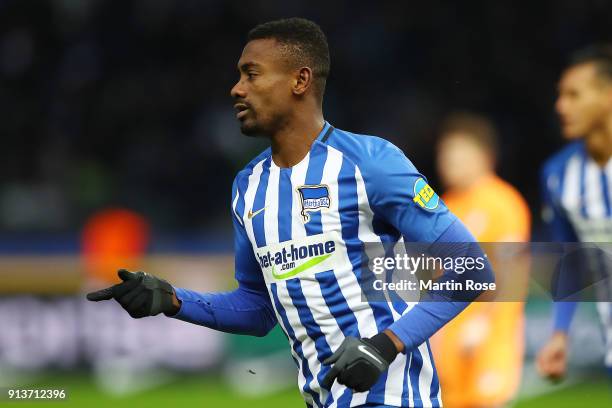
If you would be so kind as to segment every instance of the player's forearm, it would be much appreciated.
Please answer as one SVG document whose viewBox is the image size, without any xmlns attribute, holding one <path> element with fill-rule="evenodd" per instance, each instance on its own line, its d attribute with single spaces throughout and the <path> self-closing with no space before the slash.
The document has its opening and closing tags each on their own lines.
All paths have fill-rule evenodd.
<svg viewBox="0 0 612 408">
<path fill-rule="evenodd" d="M 571 324 L 575 311 L 577 307 L 577 302 L 555 302 L 553 308 L 553 331 L 558 332 L 567 333 Z"/>
<path fill-rule="evenodd" d="M 389 330 L 399 338 L 404 345 L 404 351 L 410 351 L 424 342 L 449 321 L 455 317 L 483 292 L 479 290 L 442 290 L 429 292 L 424 299 L 389 327 Z M 482 250 L 474 238 L 467 230 L 460 221 L 455 221 L 440 237 L 434 244 L 432 248 L 436 256 L 456 258 L 461 257 L 478 258 L 485 259 L 483 269 L 475 269 L 458 273 L 452 270 L 447 270 L 437 282 L 450 281 L 462 284 L 455 287 L 467 288 L 466 281 L 470 280 L 476 283 L 490 284 L 495 281 L 493 271 Z"/>
<path fill-rule="evenodd" d="M 414 349 L 423 343 L 449 321 L 458 315 L 470 302 L 446 302 L 433 302 L 419 303 L 407 313 L 389 327 L 389 330 L 394 333 L 404 345 L 403 350 L 407 352 Z"/>
<path fill-rule="evenodd" d="M 187 289 L 175 288 L 176 297 L 180 302 L 180 308 L 174 318 L 229 333 L 262 336 L 266 335 L 276 324 L 276 319 L 267 294 L 245 288 L 239 288 L 231 292 L 219 293 L 201 293 Z"/>
</svg>

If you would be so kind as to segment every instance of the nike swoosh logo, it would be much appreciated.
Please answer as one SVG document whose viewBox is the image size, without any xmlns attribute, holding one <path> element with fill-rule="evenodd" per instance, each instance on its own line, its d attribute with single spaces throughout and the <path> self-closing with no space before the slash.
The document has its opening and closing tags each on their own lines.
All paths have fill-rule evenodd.
<svg viewBox="0 0 612 408">
<path fill-rule="evenodd" d="M 257 215 L 265 210 L 267 206 L 265 206 L 260 209 L 254 212 L 253 212 L 251 208 L 248 213 L 248 218 L 251 219 Z"/>
<path fill-rule="evenodd" d="M 378 358 L 374 355 L 363 345 L 360 345 L 356 348 L 360 351 L 365 354 L 369 356 L 380 364 L 384 364 L 379 360 L 381 359 Z"/>
<path fill-rule="evenodd" d="M 327 253 L 326 255 L 322 255 L 311 259 L 307 261 L 295 268 L 287 272 L 279 274 L 276 273 L 274 264 L 272 266 L 272 274 L 275 279 L 286 279 L 313 267 L 318 264 L 324 261 L 332 255 Z"/>
</svg>

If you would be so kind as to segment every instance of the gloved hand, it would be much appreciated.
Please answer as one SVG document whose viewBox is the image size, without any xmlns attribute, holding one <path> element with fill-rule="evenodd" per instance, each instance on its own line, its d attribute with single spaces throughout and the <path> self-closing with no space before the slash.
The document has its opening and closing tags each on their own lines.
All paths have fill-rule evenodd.
<svg viewBox="0 0 612 408">
<path fill-rule="evenodd" d="M 95 302 L 114 298 L 133 318 L 141 318 L 147 316 L 152 316 L 162 313 L 169 315 L 174 315 L 177 311 L 177 307 L 173 305 L 174 291 L 171 285 L 166 281 L 144 272 L 130 272 L 124 269 L 120 269 L 117 274 L 123 282 L 107 288 L 87 294 L 87 299 Z"/>
<path fill-rule="evenodd" d="M 387 369 L 396 356 L 398 352 L 391 339 L 384 333 L 380 333 L 370 338 L 359 339 L 354 337 L 347 337 L 333 355 L 326 359 L 323 364 L 333 364 L 323 381 L 323 388 L 331 389 L 334 380 L 358 392 L 363 392 L 368 390 L 375 384 L 382 373 Z"/>
</svg>

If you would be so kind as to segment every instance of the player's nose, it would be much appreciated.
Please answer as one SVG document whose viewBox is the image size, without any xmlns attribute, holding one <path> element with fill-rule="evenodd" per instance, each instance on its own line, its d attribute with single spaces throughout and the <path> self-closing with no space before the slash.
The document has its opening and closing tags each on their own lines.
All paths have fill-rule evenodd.
<svg viewBox="0 0 612 408">
<path fill-rule="evenodd" d="M 555 109 L 558 114 L 562 116 L 565 113 L 566 109 L 566 104 L 563 97 L 558 97 L 555 103 Z"/>
<path fill-rule="evenodd" d="M 246 92 L 243 86 L 242 85 L 242 81 L 238 81 L 232 88 L 230 92 L 231 97 L 235 99 L 240 98 L 245 98 L 246 96 Z"/>
</svg>

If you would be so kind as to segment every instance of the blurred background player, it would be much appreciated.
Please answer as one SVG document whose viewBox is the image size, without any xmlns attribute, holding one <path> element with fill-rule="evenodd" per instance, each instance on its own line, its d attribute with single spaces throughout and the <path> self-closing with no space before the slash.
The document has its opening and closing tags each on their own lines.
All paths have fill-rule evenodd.
<svg viewBox="0 0 612 408">
<path fill-rule="evenodd" d="M 519 386 L 524 347 L 523 302 L 478 302 L 472 304 L 453 321 L 443 328 L 433 339 L 432 346 L 443 392 L 443 401 L 446 407 L 487 407 L 500 406 L 513 398 Z M 442 182 L 446 189 L 443 199 L 447 205 L 464 223 L 480 242 L 525 242 L 529 240 L 530 230 L 530 214 L 526 202 L 515 188 L 497 176 L 494 170 L 496 158 L 497 138 L 493 124 L 483 116 L 467 113 L 457 113 L 448 117 L 443 123 L 437 150 L 437 167 Z M 497 275 L 499 281 L 499 272 L 496 265 L 492 262 Z"/>
<path fill-rule="evenodd" d="M 542 168 L 541 188 L 543 195 L 543 218 L 548 227 L 551 241 L 560 242 L 612 242 L 612 45 L 596 45 L 579 51 L 573 55 L 559 82 L 559 95 L 555 106 L 560 118 L 562 133 L 565 139 L 572 140 L 577 139 L 550 158 Z M 568 350 L 568 331 L 576 306 L 576 302 L 556 302 L 554 306 L 554 321 L 553 334 L 537 356 L 537 368 L 543 376 L 558 380 L 566 374 Z M 608 296 L 605 302 L 600 302 L 597 307 L 603 324 L 606 346 L 605 365 L 612 376 L 612 315 Z"/>
</svg>

